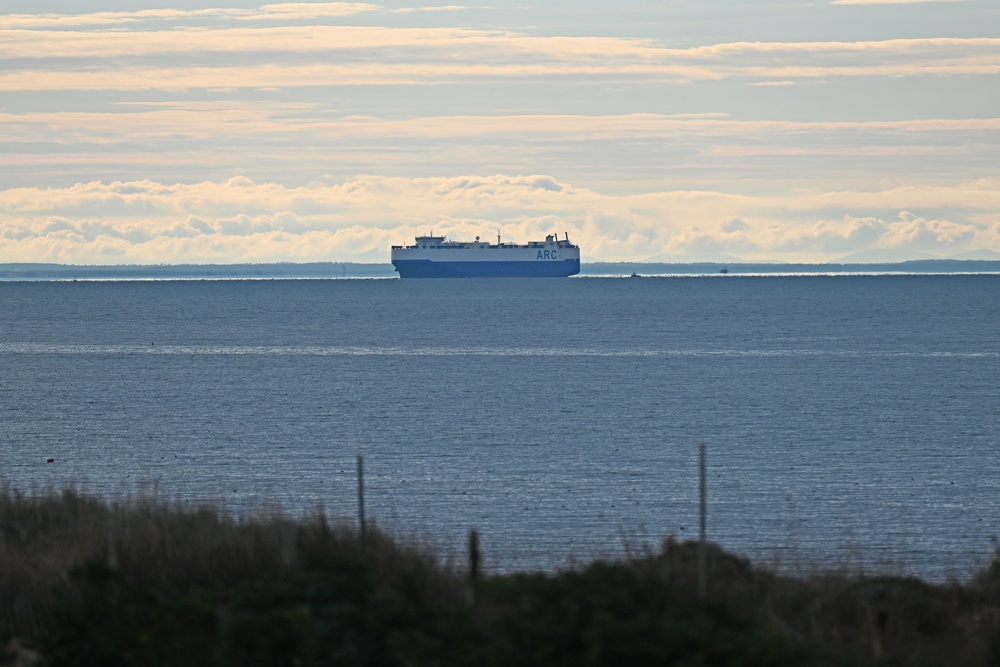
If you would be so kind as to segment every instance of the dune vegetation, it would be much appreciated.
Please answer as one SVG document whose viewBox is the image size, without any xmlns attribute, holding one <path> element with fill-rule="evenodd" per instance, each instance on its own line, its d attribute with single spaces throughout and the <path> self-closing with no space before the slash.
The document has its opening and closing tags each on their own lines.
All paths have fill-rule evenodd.
<svg viewBox="0 0 1000 667">
<path fill-rule="evenodd" d="M 8 490 L 0 494 L 0 665 L 190 666 L 437 665 L 567 665 L 929 665 L 1000 665 L 1000 558 L 967 581 L 936 584 L 907 577 L 824 571 L 792 576 L 760 567 L 711 545 L 707 560 L 709 588 L 703 600 L 697 593 L 697 543 L 667 540 L 658 548 L 613 561 L 590 561 L 559 572 L 487 574 L 479 571 L 475 538 L 470 539 L 469 562 L 445 563 L 430 548 L 405 543 L 369 526 L 362 542 L 353 526 L 331 522 L 321 513 L 299 520 L 264 511 L 248 519 L 211 508 L 187 508 L 149 498 L 115 503 L 74 492 L 23 494 Z"/>
</svg>

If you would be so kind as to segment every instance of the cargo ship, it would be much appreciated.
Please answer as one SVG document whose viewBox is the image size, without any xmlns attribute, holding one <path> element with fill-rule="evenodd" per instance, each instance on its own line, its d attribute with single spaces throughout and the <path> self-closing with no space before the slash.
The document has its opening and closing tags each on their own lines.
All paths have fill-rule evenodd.
<svg viewBox="0 0 1000 667">
<path fill-rule="evenodd" d="M 498 233 L 496 245 L 482 240 L 477 236 L 475 241 L 448 241 L 445 236 L 430 235 L 415 237 L 415 245 L 391 247 L 391 261 L 401 278 L 488 277 L 564 277 L 577 274 L 580 270 L 580 248 L 571 243 L 566 232 L 564 241 L 551 233 L 545 240 L 521 244 L 503 243 Z"/>
</svg>

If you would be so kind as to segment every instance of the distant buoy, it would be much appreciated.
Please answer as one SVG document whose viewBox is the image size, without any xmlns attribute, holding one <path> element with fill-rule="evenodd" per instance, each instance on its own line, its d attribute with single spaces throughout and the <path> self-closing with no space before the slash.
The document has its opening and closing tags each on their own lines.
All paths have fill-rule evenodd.
<svg viewBox="0 0 1000 667">
<path fill-rule="evenodd" d="M 47 461 L 47 463 L 54 463 L 55 459 L 53 458 L 48 458 Z"/>
</svg>

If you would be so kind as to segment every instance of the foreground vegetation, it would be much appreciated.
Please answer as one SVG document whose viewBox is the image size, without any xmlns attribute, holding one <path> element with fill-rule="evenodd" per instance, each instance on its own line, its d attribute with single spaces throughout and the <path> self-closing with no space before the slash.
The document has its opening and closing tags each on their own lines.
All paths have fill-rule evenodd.
<svg viewBox="0 0 1000 667">
<path fill-rule="evenodd" d="M 55 495 L 26 496 L 0 492 L 0 665 L 296 665 L 499 665 L 1000 665 L 1000 558 L 966 584 L 933 585 L 911 578 L 842 574 L 780 575 L 713 548 L 708 559 L 710 590 L 704 602 L 695 593 L 697 545 L 667 541 L 660 551 L 614 563 L 599 562 L 560 573 L 475 576 L 475 564 L 447 567 L 425 549 L 406 546 L 370 529 L 362 551 L 356 531 L 332 525 L 321 515 L 297 521 L 273 515 L 241 521 L 211 509 L 189 510 L 149 500 L 113 505 L 71 492 Z"/>
</svg>

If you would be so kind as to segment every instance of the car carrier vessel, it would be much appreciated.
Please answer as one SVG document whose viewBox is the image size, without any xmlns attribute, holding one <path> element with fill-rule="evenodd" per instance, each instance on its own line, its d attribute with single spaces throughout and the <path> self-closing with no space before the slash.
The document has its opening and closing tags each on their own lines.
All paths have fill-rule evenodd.
<svg viewBox="0 0 1000 667">
<path fill-rule="evenodd" d="M 414 246 L 391 246 L 391 261 L 401 278 L 484 277 L 564 277 L 577 274 L 580 270 L 580 247 L 570 243 L 567 232 L 563 241 L 553 234 L 548 235 L 545 240 L 523 244 L 503 243 L 498 233 L 496 245 L 479 239 L 471 242 L 446 240 L 445 236 L 429 235 L 416 237 Z"/>
</svg>

